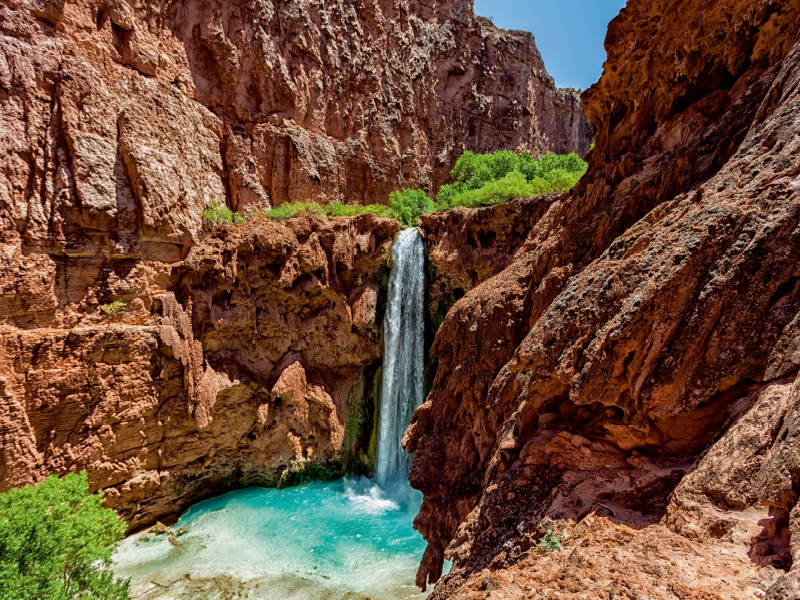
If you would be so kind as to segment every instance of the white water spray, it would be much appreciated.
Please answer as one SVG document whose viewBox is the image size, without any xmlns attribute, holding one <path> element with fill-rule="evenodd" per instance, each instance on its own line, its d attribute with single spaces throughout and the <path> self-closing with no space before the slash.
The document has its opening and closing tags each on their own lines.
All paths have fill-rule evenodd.
<svg viewBox="0 0 800 600">
<path fill-rule="evenodd" d="M 392 249 L 393 268 L 390 275 L 387 306 L 384 321 L 384 358 L 378 443 L 375 475 L 379 484 L 383 485 L 388 481 L 406 477 L 410 468 L 411 456 L 401 446 L 402 437 L 411 420 L 414 410 L 423 403 L 424 336 L 424 255 L 422 238 L 416 228 L 408 228 L 400 233 Z"/>
</svg>

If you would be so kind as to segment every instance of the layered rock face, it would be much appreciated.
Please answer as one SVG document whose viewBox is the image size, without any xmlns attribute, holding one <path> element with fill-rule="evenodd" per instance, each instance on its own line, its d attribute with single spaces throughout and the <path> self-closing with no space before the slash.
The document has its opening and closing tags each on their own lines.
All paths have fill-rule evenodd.
<svg viewBox="0 0 800 600">
<path fill-rule="evenodd" d="M 420 228 L 424 233 L 429 269 L 426 292 L 426 303 L 428 311 L 428 320 L 437 328 L 456 301 L 484 281 L 496 275 L 510 265 L 533 227 L 545 213 L 557 194 L 550 194 L 539 197 L 520 199 L 504 204 L 474 209 L 459 207 L 446 212 L 423 215 L 419 221 Z"/>
<path fill-rule="evenodd" d="M 576 92 L 555 89 L 529 34 L 501 31 L 474 16 L 471 2 L 417 3 L 211 1 L 0 0 L 0 396 L 0 490 L 76 469 L 89 469 L 93 488 L 107 488 L 109 501 L 136 527 L 177 512 L 196 499 L 239 484 L 287 482 L 304 466 L 369 465 L 379 349 L 387 250 L 400 224 L 370 217 L 270 224 L 262 221 L 232 230 L 208 230 L 201 215 L 211 199 L 238 210 L 264 208 L 290 200 L 378 202 L 403 185 L 436 190 L 462 150 L 589 151 L 590 133 Z M 100 308 L 115 301 L 126 303 L 124 312 L 108 317 Z"/>
<path fill-rule="evenodd" d="M 770 588 L 768 598 L 797 598 L 797 580 L 793 571 L 774 583 L 796 552 L 795 414 L 798 407 L 796 343 L 800 290 L 797 285 L 800 205 L 797 122 L 800 49 L 798 37 L 799 2 L 630 2 L 610 27 L 604 78 L 583 96 L 598 139 L 588 174 L 574 191 L 551 201 L 508 267 L 457 302 L 438 331 L 432 352 L 440 363 L 432 391 L 406 434 L 406 448 L 416 454 L 410 480 L 426 497 L 416 524 L 429 542 L 417 583 L 438 579 L 444 557 L 454 561 L 452 571 L 434 591 L 434 597 L 654 597 L 740 598 Z M 534 547 L 548 528 L 564 538 L 567 549 L 541 558 Z"/>
<path fill-rule="evenodd" d="M 414 3 L 288 2 L 107 2 L 103 0 L 3 0 L 1 81 L 4 120 L 2 154 L 3 228 L 25 229 L 32 242 L 55 244 L 83 254 L 95 253 L 96 235 L 110 236 L 116 254 L 154 253 L 155 248 L 139 248 L 137 243 L 186 245 L 197 239 L 198 217 L 209 198 L 227 201 L 235 210 L 301 199 L 383 202 L 391 190 L 418 186 L 436 192 L 461 151 L 508 148 L 540 153 L 547 150 L 588 152 L 591 137 L 577 93 L 555 88 L 529 33 L 501 31 L 473 15 L 471 2 L 454 0 L 429 6 Z"/>
<path fill-rule="evenodd" d="M 163 289 L 158 265 L 114 265 L 105 279 L 82 281 L 85 295 L 105 294 L 116 282 L 115 297 L 132 300 L 126 310 L 110 318 L 88 310 L 73 327 L 45 326 L 18 328 L 8 321 L 1 328 L 0 383 L 3 392 L 1 481 L 3 489 L 35 481 L 48 474 L 87 469 L 93 488 L 104 488 L 110 505 L 121 511 L 134 528 L 177 514 L 192 502 L 216 492 L 250 484 L 276 485 L 290 482 L 306 468 L 339 468 L 341 460 L 369 464 L 369 439 L 373 429 L 373 377 L 381 355 L 379 327 L 384 293 L 378 282 L 385 277 L 387 251 L 400 225 L 394 220 L 358 217 L 324 222 L 300 218 L 283 225 L 265 221 L 221 231 L 196 248 L 171 275 L 172 291 Z M 39 290 L 41 302 L 58 303 L 58 288 Z"/>
</svg>

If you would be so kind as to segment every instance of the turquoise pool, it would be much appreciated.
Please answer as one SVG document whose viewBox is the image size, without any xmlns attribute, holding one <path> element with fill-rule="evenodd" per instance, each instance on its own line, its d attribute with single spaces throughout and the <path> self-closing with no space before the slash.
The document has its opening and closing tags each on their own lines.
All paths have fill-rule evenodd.
<svg viewBox="0 0 800 600">
<path fill-rule="evenodd" d="M 426 597 L 414 585 L 415 573 L 425 547 L 424 539 L 411 526 L 421 502 L 421 495 L 403 482 L 379 487 L 369 480 L 362 478 L 310 484 L 284 490 L 251 488 L 233 492 L 200 503 L 190 508 L 172 529 L 186 527 L 188 532 L 178 538 L 179 546 L 173 545 L 165 535 L 141 534 L 124 540 L 115 558 L 115 571 L 121 576 L 132 578 L 132 597 L 138 600 L 175 599 L 359 599 L 388 600 Z"/>
</svg>

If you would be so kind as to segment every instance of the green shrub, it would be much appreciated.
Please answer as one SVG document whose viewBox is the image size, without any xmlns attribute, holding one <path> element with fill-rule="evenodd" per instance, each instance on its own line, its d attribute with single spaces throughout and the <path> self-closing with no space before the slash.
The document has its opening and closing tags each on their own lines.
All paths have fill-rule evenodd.
<svg viewBox="0 0 800 600">
<path fill-rule="evenodd" d="M 531 196 L 539 193 L 540 186 L 528 182 L 519 171 L 514 171 L 497 180 L 490 181 L 478 189 L 467 190 L 450 198 L 447 207 L 464 206 L 468 207 L 485 206 L 506 202 L 516 198 Z"/>
<path fill-rule="evenodd" d="M 325 206 L 325 213 L 332 217 L 345 216 L 355 216 L 361 214 L 375 214 L 384 217 L 391 218 L 393 215 L 390 208 L 384 205 L 375 204 L 369 205 L 347 204 L 337 201 Z"/>
<path fill-rule="evenodd" d="M 235 212 L 221 203 L 211 198 L 207 203 L 207 208 L 202 214 L 204 219 L 213 225 L 239 225 L 247 222 L 247 217 L 241 213 Z"/>
<path fill-rule="evenodd" d="M 107 316 L 112 316 L 117 314 L 123 311 L 126 307 L 126 303 L 120 300 L 116 300 L 108 304 L 104 304 L 99 307 Z"/>
<path fill-rule="evenodd" d="M 119 540 L 124 536 L 126 525 L 113 510 L 102 508 L 103 498 L 101 494 L 88 495 L 88 476 L 83 472 L 70 474 L 62 479 L 52 475 L 38 485 L 16 489 L 0 494 L 0 598 L 7 600 L 65 600 L 84 599 L 121 600 L 129 598 L 129 581 L 116 579 L 110 569 L 112 555 Z"/>
<path fill-rule="evenodd" d="M 516 154 L 506 149 L 489 154 L 478 154 L 468 151 L 459 158 L 451 173 L 454 183 L 442 186 L 436 200 L 438 210 L 445 210 L 458 206 L 483 206 L 505 202 L 515 198 L 537 195 L 549 192 L 570 190 L 585 173 L 588 165 L 575 153 L 559 155 L 550 152 L 537 159 L 528 154 Z"/>
<path fill-rule="evenodd" d="M 301 214 L 309 214 L 312 216 L 321 216 L 325 214 L 324 209 L 320 204 L 309 201 L 304 202 L 290 202 L 284 203 L 277 207 L 268 210 L 263 213 L 265 217 L 275 220 L 281 220 L 293 218 Z"/>
<path fill-rule="evenodd" d="M 263 213 L 268 219 L 281 220 L 293 218 L 299 215 L 307 215 L 318 218 L 325 216 L 337 217 L 344 216 L 354 216 L 362 214 L 374 214 L 389 218 L 393 216 L 391 210 L 387 206 L 375 204 L 371 205 L 349 204 L 338 201 L 326 205 L 322 205 L 312 201 L 303 202 L 287 202 L 275 208 L 268 210 Z"/>
<path fill-rule="evenodd" d="M 553 534 L 552 530 L 547 530 L 544 536 L 540 538 L 537 547 L 537 551 L 542 554 L 546 554 L 563 548 L 562 541 L 557 535 Z"/>
<path fill-rule="evenodd" d="M 389 206 L 394 217 L 400 221 L 406 227 L 411 227 L 415 226 L 420 216 L 432 211 L 435 206 L 433 202 L 424 191 L 420 190 L 404 189 L 405 190 L 392 192 L 389 196 Z"/>
</svg>

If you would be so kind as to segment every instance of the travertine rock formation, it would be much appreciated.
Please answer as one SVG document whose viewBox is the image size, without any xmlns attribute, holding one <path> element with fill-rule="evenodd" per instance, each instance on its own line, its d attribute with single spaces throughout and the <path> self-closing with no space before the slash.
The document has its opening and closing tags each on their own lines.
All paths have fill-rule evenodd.
<svg viewBox="0 0 800 600">
<path fill-rule="evenodd" d="M 581 598 L 613 593 L 616 598 L 678 597 L 741 598 L 771 586 L 780 572 L 762 565 L 790 566 L 797 547 L 789 535 L 797 529 L 794 425 L 796 408 L 797 338 L 800 203 L 797 122 L 800 77 L 799 2 L 719 0 L 711 3 L 631 0 L 608 30 L 609 59 L 602 80 L 583 96 L 598 139 L 588 174 L 575 191 L 552 201 L 509 267 L 456 302 L 439 330 L 432 351 L 440 363 L 433 389 L 406 434 L 407 449 L 416 454 L 410 481 L 426 495 L 416 523 L 430 543 L 419 572 L 419 584 L 438 579 L 445 556 L 455 563 L 433 597 Z M 703 578 L 699 561 L 694 575 L 646 572 L 653 564 L 618 556 L 622 564 L 587 566 L 607 548 L 609 534 L 623 546 L 677 562 L 682 538 L 716 548 L 701 551 L 726 584 Z M 540 561 L 532 547 L 544 518 L 566 521 L 565 532 L 593 511 L 619 524 L 594 525 L 567 549 Z M 771 588 L 768 598 L 796 598 L 797 577 L 792 572 Z M 657 589 L 662 575 L 679 587 L 671 592 Z M 724 552 L 737 559 L 725 567 Z M 665 535 L 663 526 L 682 536 Z"/>
<path fill-rule="evenodd" d="M 20 328 L 7 321 L 0 328 L 0 387 L 3 391 L 0 476 L 3 489 L 37 480 L 47 474 L 87 468 L 93 488 L 105 488 L 110 505 L 120 510 L 134 528 L 175 515 L 188 505 L 215 492 L 253 483 L 273 485 L 290 481 L 303 466 L 337 468 L 338 460 L 369 461 L 368 446 L 372 425 L 370 383 L 381 354 L 379 328 L 384 293 L 376 282 L 385 277 L 386 254 L 399 223 L 370 216 L 319 221 L 298 218 L 282 225 L 262 220 L 240 228 L 223 229 L 194 249 L 172 275 L 172 292 L 161 288 L 158 265 L 118 266 L 104 279 L 85 282 L 86 295 L 102 295 L 118 276 L 114 296 L 129 301 L 128 309 L 110 318 L 89 309 L 74 327 L 44 326 Z M 40 300 L 47 305 L 58 303 L 57 289 L 40 289 Z"/>
<path fill-rule="evenodd" d="M 515 200 L 509 203 L 474 209 L 459 207 L 446 212 L 423 215 L 418 223 L 424 233 L 429 269 L 426 292 L 427 297 L 428 319 L 434 327 L 438 327 L 454 303 L 482 282 L 496 275 L 510 265 L 533 227 L 546 212 L 556 193 L 542 196 Z"/>
<path fill-rule="evenodd" d="M 161 3 L 41 0 L 0 0 L 0 413 L 0 489 L 83 467 L 136 528 L 175 513 L 202 496 L 238 485 L 287 481 L 305 464 L 322 469 L 336 460 L 368 461 L 386 253 L 399 223 L 370 217 L 204 229 L 200 214 L 211 197 L 239 209 L 299 198 L 377 201 L 404 184 L 436 189 L 462 149 L 586 150 L 589 140 L 576 95 L 553 87 L 527 34 L 501 32 L 472 14 L 470 2 L 296 2 L 188 0 Z M 583 98 L 598 140 L 587 175 L 572 193 L 425 218 L 431 325 L 440 324 L 432 350 L 438 366 L 432 390 L 408 431 L 405 445 L 416 455 L 410 481 L 426 494 L 417 525 L 429 542 L 418 583 L 438 580 L 445 557 L 454 567 L 433 592 L 435 598 L 800 598 L 800 444 L 799 219 L 800 0 L 631 0 L 609 29 L 606 74 Z M 549 529 L 565 547 L 545 554 L 537 544 Z M 114 299 L 128 302 L 124 312 L 109 318 L 99 308 Z"/>
</svg>

